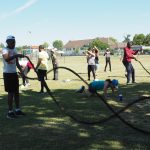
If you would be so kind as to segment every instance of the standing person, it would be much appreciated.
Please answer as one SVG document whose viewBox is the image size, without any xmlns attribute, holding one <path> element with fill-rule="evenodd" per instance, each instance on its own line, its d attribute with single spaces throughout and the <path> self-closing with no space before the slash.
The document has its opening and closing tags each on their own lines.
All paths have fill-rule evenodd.
<svg viewBox="0 0 150 150">
<path fill-rule="evenodd" d="M 42 45 L 40 45 L 39 48 L 39 53 L 38 62 L 36 66 L 36 70 L 38 70 L 38 76 L 39 80 L 41 83 L 41 89 L 39 93 L 44 93 L 44 79 L 46 75 L 48 67 L 48 57 L 49 59 L 48 53 L 44 50 L 44 46 Z"/>
<path fill-rule="evenodd" d="M 17 55 L 17 52 L 15 48 L 16 41 L 14 36 L 10 35 L 11 36 L 8 36 L 6 40 L 7 46 L 2 50 L 3 60 L 4 65 L 3 70 L 4 84 L 5 90 L 8 94 L 7 98 L 8 100 L 8 109 L 7 118 L 13 119 L 17 117 L 15 116 L 24 116 L 25 114 L 21 111 L 20 106 L 19 88 L 19 81 L 16 69 L 16 66 L 20 71 L 21 73 L 21 68 L 18 61 L 18 58 L 14 58 L 15 55 Z M 13 100 L 15 101 L 15 104 L 16 108 L 14 112 L 13 108 Z M 23 58 L 23 55 L 22 56 Z"/>
<path fill-rule="evenodd" d="M 95 75 L 97 70 L 98 70 L 99 66 L 99 51 L 97 47 L 95 45 L 94 48 L 93 48 L 95 52 Z"/>
<path fill-rule="evenodd" d="M 107 48 L 104 54 L 106 62 L 106 63 L 104 71 L 106 72 L 107 65 L 109 64 L 109 71 L 111 71 L 111 63 L 110 56 L 111 54 L 109 48 Z"/>
<path fill-rule="evenodd" d="M 131 48 L 131 42 L 128 42 L 126 47 L 124 48 L 124 52 L 123 61 L 122 61 L 124 66 L 125 66 L 127 73 L 127 77 L 126 75 L 127 79 L 127 84 L 131 84 L 131 75 L 132 77 L 132 83 L 135 83 L 135 71 L 132 65 L 131 60 L 131 59 L 135 59 L 136 61 L 136 58 L 132 55 L 136 55 L 137 54 L 139 50 L 135 51 L 134 52 Z"/>
<path fill-rule="evenodd" d="M 57 50 L 55 48 L 51 50 L 51 55 L 52 63 L 54 71 L 54 75 L 53 80 L 58 80 L 58 69 L 54 69 L 58 67 L 58 62 L 57 57 L 55 51 Z"/>
<path fill-rule="evenodd" d="M 90 48 L 86 53 L 87 57 L 88 69 L 88 79 L 90 82 L 90 73 L 92 70 L 93 77 L 95 81 L 95 53 L 94 49 L 91 50 Z"/>
</svg>

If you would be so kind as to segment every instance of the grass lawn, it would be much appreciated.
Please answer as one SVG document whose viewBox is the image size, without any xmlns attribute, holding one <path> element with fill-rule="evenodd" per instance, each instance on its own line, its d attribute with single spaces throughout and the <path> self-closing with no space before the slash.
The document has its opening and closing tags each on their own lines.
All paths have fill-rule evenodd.
<svg viewBox="0 0 150 150">
<path fill-rule="evenodd" d="M 6 119 L 7 107 L 7 93 L 4 91 L 2 69 L 3 63 L 0 60 L 0 150 L 75 150 L 94 150 L 103 149 L 118 150 L 127 149 L 150 150 L 150 135 L 146 135 L 132 129 L 123 123 L 118 118 L 114 118 L 107 122 L 97 125 L 89 125 L 79 124 L 61 113 L 52 99 L 47 93 L 41 94 L 37 93 L 40 89 L 40 83 L 36 80 L 30 80 L 31 86 L 22 90 L 20 95 L 22 110 L 26 113 L 26 117 L 21 117 L 14 120 Z M 87 97 L 81 94 L 74 93 L 76 92 L 74 91 L 84 84 L 80 79 L 70 72 L 63 69 L 59 69 L 59 80 L 57 81 L 52 80 L 53 76 L 53 72 L 49 73 L 47 83 L 49 87 L 52 91 L 55 97 L 65 109 L 67 113 L 71 114 L 82 120 L 93 121 L 99 120 L 107 117 L 112 114 L 99 97 Z M 103 56 L 100 56 L 100 67 L 97 73 L 97 79 L 118 79 L 120 84 L 120 88 L 123 95 L 123 101 L 121 102 L 117 99 L 117 95 L 113 96 L 109 90 L 110 97 L 107 101 L 116 111 L 119 110 L 142 95 L 150 95 L 150 75 L 143 70 L 139 63 L 133 60 L 133 64 L 136 74 L 136 80 L 137 84 L 130 85 L 126 85 L 125 70 L 119 58 L 114 56 L 111 58 L 112 64 L 112 72 L 104 72 L 105 61 Z M 149 99 L 134 105 L 121 114 L 124 119 L 139 128 L 146 130 L 150 132 L 150 99 Z M 68 56 L 60 58 L 59 62 L 59 66 L 64 66 L 72 69 L 78 73 L 82 77 L 87 81 L 87 66 L 85 56 L 67 57 Z M 150 73 L 150 55 L 148 56 L 138 56 L 138 58 L 148 70 Z M 36 77 L 36 74 L 31 70 L 29 74 L 30 77 Z M 51 62 L 49 62 L 50 70 L 52 67 Z M 90 80 L 93 80 L 92 75 Z M 20 78 L 20 83 L 22 82 Z"/>
</svg>

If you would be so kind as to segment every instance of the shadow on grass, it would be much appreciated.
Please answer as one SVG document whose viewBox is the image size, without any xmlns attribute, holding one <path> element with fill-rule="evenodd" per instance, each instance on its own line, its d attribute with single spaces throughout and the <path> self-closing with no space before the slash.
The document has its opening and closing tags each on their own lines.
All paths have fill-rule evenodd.
<svg viewBox="0 0 150 150">
<path fill-rule="evenodd" d="M 21 95 L 21 101 L 22 107 L 27 116 L 15 119 L 16 120 L 9 120 L 5 118 L 6 106 L 6 95 L 1 95 L 0 104 L 0 119 L 0 149 L 21 149 L 33 149 L 37 150 L 46 149 L 54 149 L 59 150 L 65 149 L 69 150 L 86 149 L 150 149 L 150 136 L 145 135 L 132 129 L 125 125 L 118 119 L 113 119 L 103 124 L 90 126 L 82 124 L 79 124 L 61 113 L 56 105 L 48 94 L 40 94 L 32 90 L 26 90 Z M 111 113 L 103 103 L 98 97 L 86 97 L 81 94 L 76 93 L 72 90 L 56 89 L 53 93 L 55 97 L 65 109 L 69 113 L 83 120 L 98 120 L 102 118 L 108 117 Z M 138 127 L 146 129 L 150 132 L 150 113 L 149 115 L 150 104 L 148 100 L 147 100 L 133 106 L 120 115 L 121 116 Z M 121 90 L 124 97 L 123 102 L 120 102 L 116 99 L 117 95 L 107 102 L 116 110 L 118 110 L 125 106 L 128 103 L 136 99 L 142 95 L 150 95 L 149 86 L 150 88 L 150 83 L 142 83 L 134 85 L 121 86 Z"/>
</svg>

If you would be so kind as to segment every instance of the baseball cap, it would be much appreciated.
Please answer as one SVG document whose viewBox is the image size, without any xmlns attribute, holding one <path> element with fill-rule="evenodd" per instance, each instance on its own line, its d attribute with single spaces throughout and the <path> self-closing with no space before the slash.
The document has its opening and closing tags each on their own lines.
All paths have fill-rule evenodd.
<svg viewBox="0 0 150 150">
<path fill-rule="evenodd" d="M 6 40 L 15 40 L 15 37 L 11 35 L 7 36 Z"/>
<path fill-rule="evenodd" d="M 118 84 L 119 84 L 118 80 L 114 79 L 112 80 L 112 84 L 117 90 L 118 88 Z"/>
</svg>

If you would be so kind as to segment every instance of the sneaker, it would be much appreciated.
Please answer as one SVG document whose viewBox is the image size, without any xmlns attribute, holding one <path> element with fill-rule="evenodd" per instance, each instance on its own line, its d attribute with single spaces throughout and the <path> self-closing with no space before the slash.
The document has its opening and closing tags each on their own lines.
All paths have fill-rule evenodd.
<svg viewBox="0 0 150 150">
<path fill-rule="evenodd" d="M 15 110 L 15 115 L 18 116 L 25 116 L 25 113 L 24 113 L 20 110 L 16 111 Z"/>
<path fill-rule="evenodd" d="M 32 86 L 30 85 L 32 84 L 28 83 L 25 85 Z"/>
<path fill-rule="evenodd" d="M 83 92 L 85 88 L 85 86 L 80 86 L 82 87 L 75 92 L 78 93 L 83 93 Z"/>
<path fill-rule="evenodd" d="M 7 117 L 9 119 L 15 119 L 16 117 L 15 113 L 13 112 L 8 112 Z"/>
<path fill-rule="evenodd" d="M 134 82 L 131 83 L 136 84 L 138 83 L 134 81 Z"/>
<path fill-rule="evenodd" d="M 128 85 L 129 85 L 133 84 L 130 82 L 125 83 Z"/>
<path fill-rule="evenodd" d="M 40 94 L 44 94 L 44 91 L 39 91 L 41 92 L 37 92 Z"/>
</svg>

